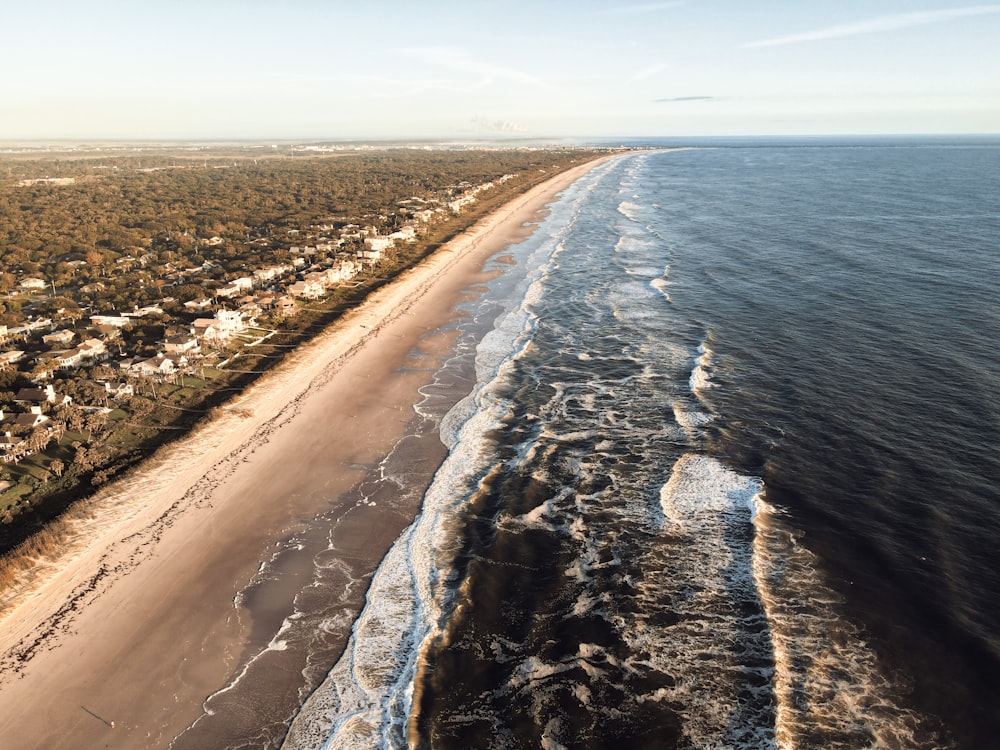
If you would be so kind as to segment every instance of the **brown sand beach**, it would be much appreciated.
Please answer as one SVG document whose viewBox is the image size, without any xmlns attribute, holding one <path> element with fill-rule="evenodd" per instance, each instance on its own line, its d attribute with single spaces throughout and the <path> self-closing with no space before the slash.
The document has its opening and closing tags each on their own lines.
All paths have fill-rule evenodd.
<svg viewBox="0 0 1000 750">
<path fill-rule="evenodd" d="M 100 491 L 92 518 L 76 522 L 76 538 L 58 561 L 40 564 L 24 582 L 0 601 L 0 749 L 147 748 L 176 747 L 225 747 L 234 736 L 249 737 L 262 722 L 255 747 L 267 746 L 267 738 L 281 736 L 289 708 L 301 699 L 303 668 L 274 649 L 274 661 L 254 661 L 254 679 L 275 685 L 257 704 L 224 689 L 275 636 L 291 593 L 260 585 L 251 599 L 241 594 L 279 545 L 319 513 L 330 519 L 330 547 L 338 558 L 329 563 L 342 574 L 341 594 L 324 621 L 327 654 L 336 657 L 364 600 L 366 582 L 393 541 L 414 516 L 420 498 L 391 503 L 359 494 L 357 487 L 406 433 L 419 392 L 450 348 L 452 337 L 446 327 L 461 296 L 477 281 L 487 258 L 519 238 L 554 196 L 599 162 L 590 162 L 561 174 L 517 198 L 383 289 L 238 397 L 218 418 L 159 452 L 130 477 Z M 439 441 L 424 441 L 414 448 L 413 461 L 428 482 L 445 452 Z"/>
</svg>

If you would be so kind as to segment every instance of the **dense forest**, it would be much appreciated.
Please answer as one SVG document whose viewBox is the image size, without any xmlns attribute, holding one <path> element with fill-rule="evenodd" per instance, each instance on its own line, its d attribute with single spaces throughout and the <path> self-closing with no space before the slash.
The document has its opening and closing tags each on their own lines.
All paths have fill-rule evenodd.
<svg viewBox="0 0 1000 750">
<path fill-rule="evenodd" d="M 144 304 L 159 299 L 166 263 L 201 264 L 209 260 L 233 276 L 247 265 L 286 261 L 286 249 L 302 239 L 294 235 L 318 225 L 340 226 L 361 221 L 391 230 L 400 220 L 398 203 L 410 197 L 445 198 L 461 184 L 480 184 L 514 172 L 525 178 L 580 157 L 563 150 L 432 150 L 398 149 L 280 157 L 264 152 L 226 158 L 182 151 L 105 155 L 101 153 L 58 159 L 0 158 L 0 228 L 0 293 L 13 289 L 19 274 L 44 277 L 58 292 L 100 281 L 114 288 L 94 298 L 119 305 Z M 226 241 L 209 247 L 204 240 L 215 237 Z M 272 242 L 249 244 L 264 237 Z M 71 185 L 54 181 L 72 179 Z"/>
</svg>

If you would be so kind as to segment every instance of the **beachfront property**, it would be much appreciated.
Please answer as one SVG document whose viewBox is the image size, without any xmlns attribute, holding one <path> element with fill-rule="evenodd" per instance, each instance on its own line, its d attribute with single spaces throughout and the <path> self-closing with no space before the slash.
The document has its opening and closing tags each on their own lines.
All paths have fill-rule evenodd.
<svg viewBox="0 0 1000 750">
<path fill-rule="evenodd" d="M 254 283 L 252 278 L 248 277 L 240 277 L 229 282 L 215 291 L 216 297 L 232 298 L 252 290 Z"/>
<path fill-rule="evenodd" d="M 388 236 L 374 236 L 363 239 L 364 249 L 374 253 L 378 253 L 380 258 L 381 253 L 393 247 L 395 241 Z"/>
<path fill-rule="evenodd" d="M 291 265 L 284 264 L 282 265 L 273 265 L 253 271 L 253 276 L 256 282 L 261 285 L 271 282 L 292 272 L 293 269 Z"/>
<path fill-rule="evenodd" d="M 200 341 L 208 343 L 223 343 L 230 340 L 234 336 L 247 328 L 240 311 L 219 310 L 214 318 L 200 318 L 195 320 L 190 329 L 191 335 Z"/>
<path fill-rule="evenodd" d="M 288 294 L 294 297 L 302 299 L 317 299 L 322 296 L 325 291 L 325 284 L 319 280 L 315 279 L 304 279 L 296 282 L 287 288 Z"/>
<path fill-rule="evenodd" d="M 182 334 L 167 338 L 164 343 L 165 352 L 171 354 L 198 354 L 201 350 L 201 343 L 198 337 L 192 334 Z"/>
<path fill-rule="evenodd" d="M 409 225 L 407 225 L 388 235 L 388 238 L 395 241 L 412 242 L 416 241 L 416 229 Z"/>
<path fill-rule="evenodd" d="M 164 376 L 174 374 L 178 368 L 177 355 L 169 356 L 163 353 L 159 353 L 153 357 L 133 363 L 130 370 L 133 374 L 159 379 Z M 183 363 L 186 364 L 186 358 Z"/>
</svg>

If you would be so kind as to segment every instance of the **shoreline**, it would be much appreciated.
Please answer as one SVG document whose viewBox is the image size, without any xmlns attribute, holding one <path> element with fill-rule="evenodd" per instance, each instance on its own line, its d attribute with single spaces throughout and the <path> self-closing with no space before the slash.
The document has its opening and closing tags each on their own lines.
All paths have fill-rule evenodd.
<svg viewBox="0 0 1000 750">
<path fill-rule="evenodd" d="M 449 320 L 460 295 L 481 273 L 485 259 L 531 232 L 524 226 L 574 180 L 611 157 L 605 156 L 570 169 L 513 199 L 370 297 L 225 406 L 218 418 L 155 454 L 127 478 L 94 494 L 94 516 L 74 521 L 78 533 L 58 562 L 40 564 L 33 579 L 0 621 L 0 695 L 6 705 L 0 733 L 16 747 L 162 747 L 203 715 L 203 701 L 226 687 L 249 657 L 255 612 L 235 601 L 278 543 L 318 512 L 341 512 L 349 521 L 353 569 L 369 577 L 399 532 L 392 529 L 409 522 L 404 511 L 391 514 L 355 503 L 349 493 L 406 433 L 417 389 L 427 381 L 429 369 L 401 367 L 417 348 L 430 363 L 447 351 L 446 341 L 426 342 Z"/>
</svg>

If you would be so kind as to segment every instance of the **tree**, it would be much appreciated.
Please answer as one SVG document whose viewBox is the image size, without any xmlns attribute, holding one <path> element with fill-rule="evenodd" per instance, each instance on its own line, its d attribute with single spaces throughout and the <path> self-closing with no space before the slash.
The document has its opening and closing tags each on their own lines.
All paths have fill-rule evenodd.
<svg viewBox="0 0 1000 750">
<path fill-rule="evenodd" d="M 55 477 L 61 477 L 65 469 L 65 465 L 63 461 L 59 459 L 54 459 L 49 465 L 49 470 L 57 476 Z"/>
<path fill-rule="evenodd" d="M 41 426 L 35 426 L 31 431 L 27 437 L 26 442 L 28 450 L 32 452 L 40 452 L 47 446 L 51 438 L 49 431 Z"/>
<path fill-rule="evenodd" d="M 92 469 L 94 465 L 93 461 L 95 457 L 86 447 L 81 445 L 76 450 L 73 461 L 74 465 L 85 471 Z"/>
<path fill-rule="evenodd" d="M 95 431 L 99 431 L 104 425 L 106 421 L 106 415 L 100 412 L 92 411 L 86 413 L 84 417 L 84 426 L 88 432 L 88 442 L 92 442 Z"/>
</svg>

